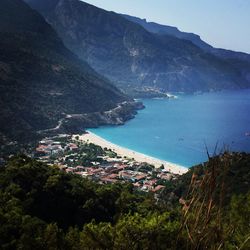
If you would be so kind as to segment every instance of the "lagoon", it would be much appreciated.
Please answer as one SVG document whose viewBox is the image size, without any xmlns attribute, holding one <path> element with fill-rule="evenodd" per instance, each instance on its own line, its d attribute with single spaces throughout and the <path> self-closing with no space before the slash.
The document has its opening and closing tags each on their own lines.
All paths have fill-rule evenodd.
<svg viewBox="0 0 250 250">
<path fill-rule="evenodd" d="M 226 149 L 234 151 L 241 151 L 250 152 L 250 136 L 247 136 L 250 131 L 250 90 L 241 90 L 239 91 L 224 91 L 213 93 L 207 93 L 196 95 L 179 95 L 177 99 L 142 99 L 145 109 L 139 111 L 135 118 L 129 121 L 125 125 L 119 126 L 105 126 L 94 129 L 90 129 L 90 131 L 113 143 L 150 156 L 178 164 L 188 167 L 198 164 L 207 160 L 206 147 L 212 156 L 217 146 L 216 154 Z"/>
</svg>

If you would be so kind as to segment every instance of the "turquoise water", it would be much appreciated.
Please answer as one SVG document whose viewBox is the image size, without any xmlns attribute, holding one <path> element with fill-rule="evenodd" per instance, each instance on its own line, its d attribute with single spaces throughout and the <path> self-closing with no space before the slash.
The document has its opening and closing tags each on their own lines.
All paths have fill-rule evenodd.
<svg viewBox="0 0 250 250">
<path fill-rule="evenodd" d="M 197 95 L 183 95 L 178 97 L 178 99 L 146 99 L 142 100 L 146 108 L 138 112 L 138 114 L 135 119 L 128 121 L 124 126 L 107 126 L 89 130 L 114 143 L 145 154 L 164 160 L 176 163 L 188 167 L 207 160 L 206 145 L 211 155 L 212 155 L 218 142 L 218 148 L 217 153 L 225 148 L 236 151 L 243 151 L 250 152 L 250 136 L 246 136 L 246 132 L 250 132 L 250 90 L 229 92 L 230 91 Z"/>
</svg>

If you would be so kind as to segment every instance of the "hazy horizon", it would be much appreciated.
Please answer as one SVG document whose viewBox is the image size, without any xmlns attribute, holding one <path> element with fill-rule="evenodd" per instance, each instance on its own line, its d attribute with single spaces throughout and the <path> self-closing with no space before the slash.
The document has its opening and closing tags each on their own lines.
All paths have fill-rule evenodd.
<svg viewBox="0 0 250 250">
<path fill-rule="evenodd" d="M 114 11 L 118 13 L 126 14 L 148 19 L 146 21 L 156 22 L 164 25 L 175 26 L 181 31 L 190 32 L 200 35 L 201 39 L 215 47 L 250 53 L 250 30 L 247 25 L 250 24 L 250 1 L 240 0 L 224 0 L 218 1 L 214 0 L 206 1 L 200 1 L 194 0 L 190 1 L 180 0 L 157 0 L 157 4 L 152 0 L 145 1 L 141 0 L 134 1 L 130 0 L 122 1 L 104 0 L 83 0 L 86 2 L 109 11 Z"/>
</svg>

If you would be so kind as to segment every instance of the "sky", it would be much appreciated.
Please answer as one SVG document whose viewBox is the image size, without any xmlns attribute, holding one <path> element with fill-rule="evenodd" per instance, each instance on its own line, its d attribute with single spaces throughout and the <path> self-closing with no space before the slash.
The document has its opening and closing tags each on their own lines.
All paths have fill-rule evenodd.
<svg viewBox="0 0 250 250">
<path fill-rule="evenodd" d="M 86 2 L 107 10 L 139 17 L 162 24 L 178 27 L 182 31 L 195 33 L 201 36 L 202 39 L 215 47 L 228 49 L 250 53 L 250 0 L 83 0 Z"/>
</svg>

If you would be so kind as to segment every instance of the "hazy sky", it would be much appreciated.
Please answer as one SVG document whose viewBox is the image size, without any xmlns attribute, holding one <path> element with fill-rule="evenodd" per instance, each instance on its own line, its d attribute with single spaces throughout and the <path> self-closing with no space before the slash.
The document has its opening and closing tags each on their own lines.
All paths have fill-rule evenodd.
<svg viewBox="0 0 250 250">
<path fill-rule="evenodd" d="M 200 35 L 202 39 L 216 47 L 231 49 L 250 53 L 250 0 L 85 0 L 89 3 L 102 8 L 120 13 L 128 14 L 148 19 L 147 20 L 178 27 L 181 31 L 192 32 Z"/>
</svg>

